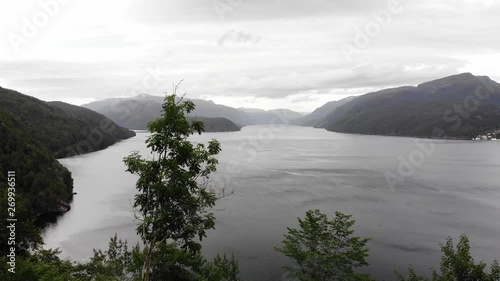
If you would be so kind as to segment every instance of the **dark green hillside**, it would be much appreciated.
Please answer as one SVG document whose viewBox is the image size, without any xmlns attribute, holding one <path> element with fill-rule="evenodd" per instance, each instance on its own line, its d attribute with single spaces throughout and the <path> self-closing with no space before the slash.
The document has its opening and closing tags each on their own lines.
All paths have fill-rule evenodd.
<svg viewBox="0 0 500 281">
<path fill-rule="evenodd" d="M 36 142 L 22 129 L 22 125 L 7 113 L 0 109 L 0 172 L 0 186 L 2 186 L 2 191 L 7 182 L 6 175 L 7 171 L 16 171 L 16 185 L 19 191 L 26 196 L 30 203 L 28 207 L 33 213 L 38 214 L 49 212 L 65 211 L 70 207 L 66 204 L 72 196 L 73 183 L 70 172 L 64 167 L 52 156 L 50 151 Z"/>
<path fill-rule="evenodd" d="M 26 131 L 22 129 L 22 125 L 6 112 L 0 109 L 0 205 L 0 215 L 3 219 L 2 229 L 6 229 L 7 220 L 9 216 L 8 209 L 8 171 L 15 171 L 14 190 L 16 227 L 16 255 L 24 255 L 32 247 L 42 242 L 39 229 L 34 226 L 34 221 L 39 214 L 54 212 L 64 212 L 70 210 L 69 203 L 72 197 L 73 180 L 69 171 L 56 160 L 48 149 L 40 145 L 29 136 Z M 8 231 L 0 231 L 0 253 L 4 256 L 9 253 L 9 246 L 7 242 Z"/>
<path fill-rule="evenodd" d="M 363 95 L 340 107 L 327 116 L 325 128 L 330 131 L 365 134 L 443 138 L 469 139 L 481 133 L 494 129 L 500 128 L 500 85 L 486 77 L 478 77 L 465 73 L 425 83 L 415 87 L 404 87 L 389 89 Z M 477 87 L 481 89 L 480 93 L 487 98 L 480 99 L 475 95 Z"/>
<path fill-rule="evenodd" d="M 205 124 L 204 125 L 205 132 L 226 132 L 238 131 L 242 130 L 235 124 L 231 121 L 225 118 L 221 118 L 199 117 L 189 117 L 186 119 L 191 120 L 195 119 L 196 120 L 201 121 Z"/>
<path fill-rule="evenodd" d="M 26 130 L 28 134 L 41 144 L 48 148 L 52 151 L 57 158 L 71 156 L 77 154 L 81 154 L 103 149 L 111 145 L 120 140 L 134 136 L 135 133 L 124 128 L 120 127 L 104 116 L 100 114 L 87 109 L 59 102 L 54 102 L 48 103 L 12 90 L 0 88 L 0 108 L 11 114 Z"/>
</svg>

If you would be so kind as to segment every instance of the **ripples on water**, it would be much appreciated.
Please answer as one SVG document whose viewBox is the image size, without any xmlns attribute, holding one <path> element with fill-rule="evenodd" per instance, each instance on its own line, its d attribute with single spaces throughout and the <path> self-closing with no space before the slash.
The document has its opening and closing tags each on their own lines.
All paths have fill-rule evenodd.
<svg viewBox="0 0 500 281">
<path fill-rule="evenodd" d="M 219 174 L 230 178 L 229 186 L 236 189 L 235 194 L 218 202 L 217 223 L 216 230 L 210 231 L 204 243 L 204 253 L 210 257 L 219 252 L 233 252 L 238 259 L 243 280 L 281 280 L 282 273 L 281 266 L 288 262 L 286 258 L 274 252 L 273 247 L 280 243 L 287 226 L 297 226 L 296 218 L 303 215 L 307 209 L 318 208 L 332 216 L 336 210 L 351 214 L 356 220 L 356 234 L 373 239 L 369 242 L 371 266 L 368 271 L 378 278 L 393 279 L 395 269 L 404 270 L 410 265 L 423 272 L 429 272 L 430 267 L 437 266 L 440 258 L 439 246 L 449 235 L 457 239 L 460 234 L 467 233 L 471 239 L 473 255 L 479 260 L 490 261 L 500 253 L 499 235 L 500 231 L 500 142 L 480 142 L 448 141 L 438 144 L 435 152 L 408 178 L 393 191 L 388 186 L 383 172 L 395 172 L 399 164 L 398 155 L 406 157 L 417 148 L 414 138 L 404 138 L 337 134 L 318 129 L 288 126 L 272 138 L 257 139 L 263 130 L 269 130 L 264 126 L 252 126 L 235 133 L 207 133 L 192 140 L 203 142 L 216 137 L 221 143 L 223 151 L 220 156 Z M 89 258 L 93 248 L 106 248 L 110 237 L 115 233 L 133 243 L 137 242 L 131 207 L 136 177 L 126 173 L 122 160 L 130 151 L 137 150 L 147 153 L 144 143 L 147 134 L 139 133 L 137 137 L 119 143 L 105 150 L 60 161 L 73 172 L 76 194 L 71 210 L 45 231 L 45 240 L 49 247 L 61 247 L 64 255 L 80 261 Z M 257 141 L 257 152 L 253 156 L 252 146 L 245 143 L 249 140 Z"/>
</svg>

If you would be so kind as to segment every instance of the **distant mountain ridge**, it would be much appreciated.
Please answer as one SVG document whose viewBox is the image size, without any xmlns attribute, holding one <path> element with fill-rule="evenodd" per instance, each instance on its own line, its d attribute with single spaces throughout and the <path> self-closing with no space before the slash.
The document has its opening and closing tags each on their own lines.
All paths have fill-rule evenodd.
<svg viewBox="0 0 500 281">
<path fill-rule="evenodd" d="M 325 121 L 324 119 L 332 112 L 337 108 L 349 102 L 356 97 L 352 96 L 336 101 L 331 101 L 316 109 L 311 113 L 307 115 L 294 119 L 291 123 L 295 125 L 306 126 L 320 127 L 324 126 Z"/>
<path fill-rule="evenodd" d="M 250 121 L 248 125 L 254 125 L 276 123 L 290 123 L 291 121 L 304 116 L 302 113 L 297 112 L 287 109 L 281 108 L 277 109 L 267 110 L 252 108 L 246 108 L 240 107 L 238 109 L 248 113 Z"/>
<path fill-rule="evenodd" d="M 227 127 L 219 127 L 224 131 L 229 131 L 229 128 L 251 125 L 277 123 L 283 124 L 302 115 L 302 114 L 286 109 L 268 110 L 270 111 L 238 108 L 231 107 L 214 103 L 215 102 L 199 99 L 189 99 L 195 103 L 196 109 L 187 117 L 196 117 L 204 119 L 206 128 L 220 128 L 210 123 L 221 118 L 227 119 L 224 123 L 231 126 Z M 142 94 L 137 96 L 129 98 L 114 98 L 98 101 L 83 105 L 85 107 L 103 114 L 122 126 L 133 129 L 146 129 L 146 123 L 159 117 L 164 97 Z M 234 122 L 234 126 L 227 121 Z"/>
<path fill-rule="evenodd" d="M 149 122 L 156 119 L 161 116 L 163 98 L 155 96 L 141 95 L 136 98 L 126 98 L 110 99 L 98 102 L 87 104 L 83 106 L 101 113 L 123 127 L 134 130 L 146 130 Z M 240 127 L 228 119 L 220 117 L 201 117 L 190 115 L 190 117 L 204 122 L 206 132 L 218 132 L 239 131 Z"/>
<path fill-rule="evenodd" d="M 86 153 L 103 149 L 121 140 L 135 136 L 135 133 L 119 126 L 106 117 L 98 113 L 85 108 L 68 104 L 61 102 L 46 102 L 20 93 L 10 89 L 0 88 L 0 108 L 15 118 L 23 127 L 31 137 L 50 150 L 58 158 L 76 155 Z"/>
<path fill-rule="evenodd" d="M 399 87 L 366 94 L 358 97 L 337 108 L 325 117 L 323 127 L 330 131 L 348 133 L 435 138 L 469 139 L 483 132 L 500 128 L 500 85 L 486 76 L 475 76 L 469 73 L 464 73 L 420 84 L 416 87 L 410 86 Z"/>
</svg>

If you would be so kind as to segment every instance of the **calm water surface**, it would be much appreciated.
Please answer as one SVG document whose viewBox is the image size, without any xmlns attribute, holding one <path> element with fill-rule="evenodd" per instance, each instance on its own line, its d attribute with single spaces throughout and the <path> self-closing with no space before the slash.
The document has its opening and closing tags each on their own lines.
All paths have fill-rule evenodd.
<svg viewBox="0 0 500 281">
<path fill-rule="evenodd" d="M 429 268 L 437 265 L 440 257 L 439 246 L 449 235 L 457 239 L 464 232 L 471 238 L 473 254 L 477 259 L 489 261 L 500 256 L 500 142 L 447 141 L 437 144 L 434 152 L 401 184 L 389 189 L 384 173 L 391 171 L 396 175 L 401 156 L 406 159 L 418 152 L 417 139 L 406 138 L 337 134 L 318 129 L 291 126 L 272 131 L 269 126 L 249 126 L 239 132 L 227 133 L 208 133 L 191 138 L 199 143 L 215 138 L 221 142 L 223 151 L 220 155 L 219 177 L 235 190 L 235 194 L 218 202 L 217 226 L 203 243 L 205 255 L 211 257 L 218 253 L 233 253 L 239 261 L 242 279 L 247 281 L 272 280 L 283 280 L 281 267 L 289 261 L 272 249 L 282 241 L 287 226 L 297 226 L 297 217 L 303 216 L 307 209 L 318 208 L 332 216 L 336 210 L 352 214 L 356 221 L 356 233 L 360 236 L 373 238 L 369 243 L 371 267 L 367 270 L 379 279 L 393 280 L 395 269 L 405 270 L 411 264 L 419 271 L 429 272 Z M 136 177 L 126 173 L 121 159 L 134 150 L 149 154 L 144 143 L 147 133 L 139 133 L 136 137 L 119 143 L 105 150 L 85 155 L 59 160 L 73 172 L 76 195 L 71 210 L 45 231 L 45 241 L 49 247 L 60 247 L 64 256 L 77 260 L 87 260 L 92 254 L 92 248 L 106 249 L 110 237 L 116 233 L 134 243 L 138 241 L 131 209 Z"/>
</svg>

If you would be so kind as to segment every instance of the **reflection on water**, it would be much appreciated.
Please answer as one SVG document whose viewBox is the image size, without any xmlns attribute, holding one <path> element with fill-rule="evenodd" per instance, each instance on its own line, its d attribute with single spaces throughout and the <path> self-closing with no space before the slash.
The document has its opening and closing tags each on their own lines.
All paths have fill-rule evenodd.
<svg viewBox="0 0 500 281">
<path fill-rule="evenodd" d="M 208 233 L 208 238 L 203 241 L 205 254 L 210 257 L 219 252 L 233 252 L 239 261 L 243 280 L 281 280 L 282 273 L 281 266 L 287 262 L 286 258 L 274 252 L 273 247 L 280 243 L 287 226 L 297 226 L 296 218 L 303 215 L 307 209 L 316 208 L 333 215 L 336 210 L 354 215 L 357 235 L 373 238 L 369 243 L 371 267 L 367 270 L 380 279 L 393 280 L 395 269 L 405 270 L 411 263 L 417 270 L 428 272 L 430 267 L 437 266 L 440 257 L 439 244 L 444 242 L 447 236 L 457 237 L 465 232 L 470 236 L 474 257 L 490 262 L 500 251 L 498 236 L 500 232 L 500 142 L 486 142 L 448 141 L 437 144 L 436 149 L 415 172 L 392 190 L 388 187 L 384 173 L 388 171 L 396 172 L 399 162 L 398 156 L 406 156 L 416 149 L 415 139 L 406 138 L 350 135 L 332 133 L 317 129 L 290 126 L 273 135 L 265 134 L 266 126 L 250 126 L 239 132 L 225 133 L 207 133 L 192 140 L 203 142 L 216 137 L 222 144 L 218 175 L 236 189 L 235 194 L 218 202 L 216 229 Z M 103 151 L 61 160 L 73 173 L 76 194 L 71 210 L 45 231 L 45 240 L 50 247 L 61 247 L 63 255 L 79 260 L 90 258 L 93 248 L 105 248 L 111 236 L 116 233 L 134 243 L 138 241 L 131 209 L 136 177 L 126 173 L 121 159 L 135 149 L 147 154 L 144 142 L 147 134 L 141 133 L 136 137 L 119 143 Z"/>
</svg>

